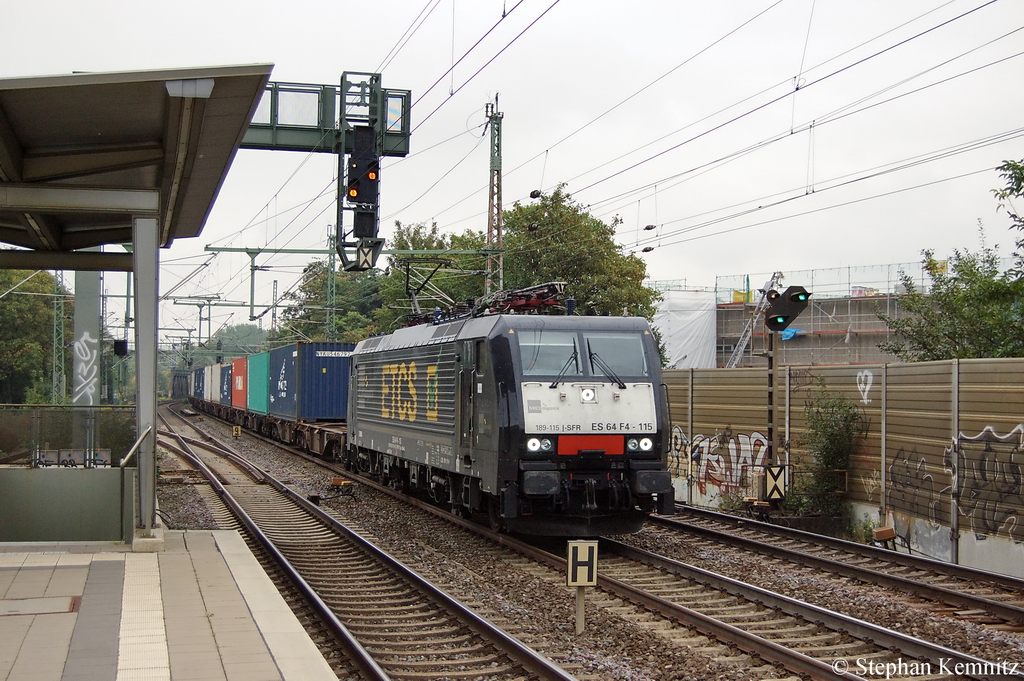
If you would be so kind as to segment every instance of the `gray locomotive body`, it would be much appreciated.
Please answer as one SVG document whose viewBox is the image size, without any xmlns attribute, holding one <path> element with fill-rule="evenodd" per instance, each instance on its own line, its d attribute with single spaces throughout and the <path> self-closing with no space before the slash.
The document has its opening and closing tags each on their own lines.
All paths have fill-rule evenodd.
<svg viewBox="0 0 1024 681">
<path fill-rule="evenodd" d="M 408 328 L 360 342 L 352 355 L 346 464 L 374 475 L 400 489 L 421 492 L 464 513 L 487 512 L 493 524 L 518 533 L 557 536 L 593 536 L 637 531 L 648 512 L 672 513 L 673 491 L 667 467 L 668 411 L 656 342 L 643 318 L 532 315 L 492 315 Z"/>
</svg>

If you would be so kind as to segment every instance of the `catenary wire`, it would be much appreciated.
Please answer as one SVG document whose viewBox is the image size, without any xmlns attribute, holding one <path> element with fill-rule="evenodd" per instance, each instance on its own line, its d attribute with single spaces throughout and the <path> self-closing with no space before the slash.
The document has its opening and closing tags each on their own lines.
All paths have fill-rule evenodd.
<svg viewBox="0 0 1024 681">
<path fill-rule="evenodd" d="M 949 0 L 948 1 L 859 44 L 833 56 L 813 66 L 808 71 L 816 70 L 856 50 L 919 20 L 957 1 Z M 689 124 L 683 128 L 667 134 L 640 147 L 644 148 L 660 141 L 753 99 L 789 82 L 788 78 L 777 83 Z M 503 174 L 506 176 L 513 174 L 541 156 L 569 139 L 598 120 L 606 114 L 602 114 L 553 144 L 548 146 L 545 151 L 533 156 Z M 620 104 L 626 101 L 655 84 L 666 76 L 723 39 L 719 38 L 710 45 L 642 88 L 625 99 Z M 441 215 L 469 200 L 488 187 L 483 185 L 470 194 L 435 214 Z M 749 19 L 725 36 L 730 35 L 759 17 L 776 6 L 773 4 L 760 13 Z M 566 181 L 570 182 L 619 159 L 612 159 Z M 478 213 L 452 222 L 454 224 L 478 217 L 484 213 Z"/>
</svg>

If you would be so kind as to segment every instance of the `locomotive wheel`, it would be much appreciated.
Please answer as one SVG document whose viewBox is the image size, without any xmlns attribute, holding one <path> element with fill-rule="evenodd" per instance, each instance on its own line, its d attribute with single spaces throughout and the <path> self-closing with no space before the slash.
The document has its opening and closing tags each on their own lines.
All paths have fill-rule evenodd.
<svg viewBox="0 0 1024 681">
<path fill-rule="evenodd" d="M 492 496 L 488 496 L 488 518 L 490 530 L 501 533 L 506 532 L 507 528 L 503 519 L 500 514 L 499 503 L 497 498 Z"/>
</svg>

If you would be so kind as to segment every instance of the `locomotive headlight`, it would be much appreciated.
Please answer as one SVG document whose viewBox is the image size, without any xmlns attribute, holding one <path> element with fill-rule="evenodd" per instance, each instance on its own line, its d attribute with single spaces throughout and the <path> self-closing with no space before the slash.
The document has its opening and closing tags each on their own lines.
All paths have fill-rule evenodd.
<svg viewBox="0 0 1024 681">
<path fill-rule="evenodd" d="M 553 441 L 549 438 L 538 438 L 534 437 L 527 440 L 527 450 L 532 453 L 541 452 L 551 452 L 554 447 Z"/>
<path fill-rule="evenodd" d="M 580 393 L 581 401 L 585 403 L 591 403 L 596 402 L 597 394 L 595 389 L 591 387 L 582 387 Z"/>
<path fill-rule="evenodd" d="M 642 438 L 639 443 L 640 449 L 645 452 L 650 452 L 653 448 L 653 441 L 649 438 Z"/>
<path fill-rule="evenodd" d="M 640 445 L 636 438 L 629 438 L 626 443 L 627 449 L 630 451 L 637 451 Z"/>
</svg>

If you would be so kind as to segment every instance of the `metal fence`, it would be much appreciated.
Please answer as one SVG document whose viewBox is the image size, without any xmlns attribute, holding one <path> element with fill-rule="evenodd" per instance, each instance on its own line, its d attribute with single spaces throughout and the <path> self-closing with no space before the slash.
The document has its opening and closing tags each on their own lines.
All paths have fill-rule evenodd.
<svg viewBox="0 0 1024 681">
<path fill-rule="evenodd" d="M 130 406 L 107 406 L 97 407 L 34 405 L 0 405 L 0 463 L 22 463 L 35 467 L 99 468 L 114 465 L 128 452 L 136 438 L 135 409 Z"/>
</svg>

